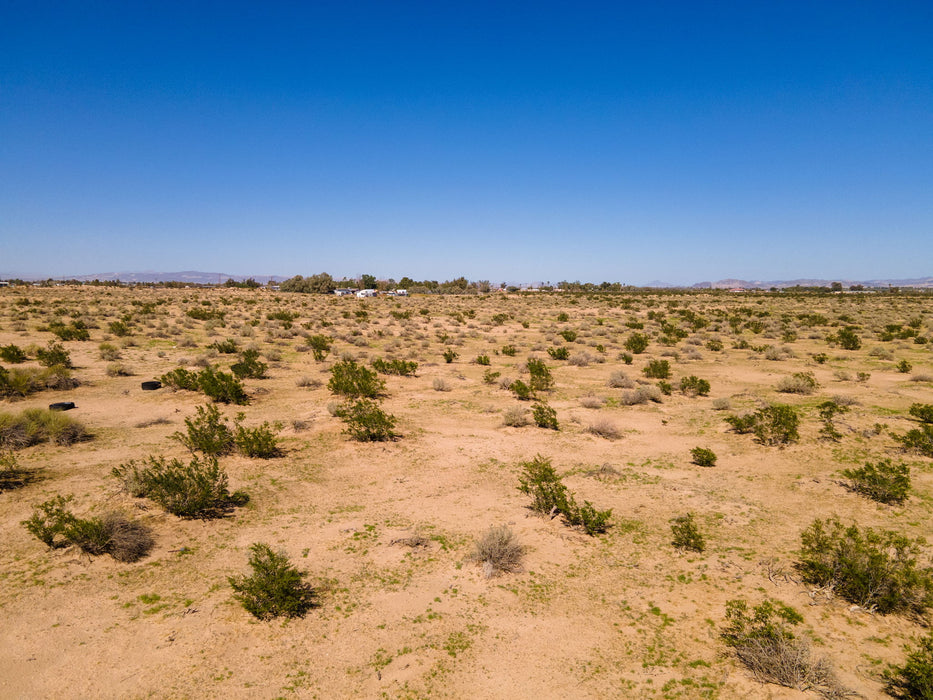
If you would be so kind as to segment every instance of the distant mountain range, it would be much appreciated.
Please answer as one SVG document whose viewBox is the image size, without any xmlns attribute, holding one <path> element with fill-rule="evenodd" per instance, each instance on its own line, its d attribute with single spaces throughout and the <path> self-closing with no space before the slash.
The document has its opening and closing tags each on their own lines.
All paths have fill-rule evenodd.
<svg viewBox="0 0 933 700">
<path fill-rule="evenodd" d="M 828 287 L 834 282 L 840 282 L 846 290 L 852 286 L 861 285 L 867 288 L 905 287 L 920 288 L 933 288 L 933 277 L 920 277 L 922 278 L 858 280 L 805 278 L 790 280 L 774 280 L 768 281 L 758 280 L 724 279 L 712 282 L 707 281 L 690 284 L 678 284 L 659 281 L 653 281 L 641 286 L 662 288 L 763 289 L 796 287 Z M 164 272 L 145 271 L 143 272 L 113 272 L 88 275 L 60 276 L 52 278 L 57 280 L 100 281 L 119 281 L 129 283 L 179 282 L 193 284 L 221 284 L 231 278 L 238 282 L 250 278 L 263 285 L 270 281 L 278 282 L 289 278 L 276 275 L 233 275 L 225 273 L 196 271 Z M 31 280 L 40 280 L 48 278 L 0 272 L 0 279 L 17 278 Z"/>
</svg>

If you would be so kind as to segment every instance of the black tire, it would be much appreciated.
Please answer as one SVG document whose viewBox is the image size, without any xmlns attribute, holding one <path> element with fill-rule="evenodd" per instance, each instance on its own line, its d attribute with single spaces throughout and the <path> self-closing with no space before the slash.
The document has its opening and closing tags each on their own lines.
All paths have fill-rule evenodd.
<svg viewBox="0 0 933 700">
<path fill-rule="evenodd" d="M 147 391 L 159 390 L 162 386 L 161 382 L 153 380 L 154 381 L 145 381 L 141 383 L 142 390 Z"/>
<path fill-rule="evenodd" d="M 54 411 L 65 411 L 73 409 L 77 406 L 72 402 L 57 402 L 49 405 L 49 410 Z"/>
</svg>

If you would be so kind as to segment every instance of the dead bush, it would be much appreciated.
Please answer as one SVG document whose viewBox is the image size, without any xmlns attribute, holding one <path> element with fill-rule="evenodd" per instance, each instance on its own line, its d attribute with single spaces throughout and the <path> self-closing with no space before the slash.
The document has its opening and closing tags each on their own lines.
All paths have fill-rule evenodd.
<svg viewBox="0 0 933 700">
<path fill-rule="evenodd" d="M 612 440 L 617 439 L 621 437 L 621 432 L 617 426 L 613 422 L 608 419 L 602 419 L 591 424 L 586 428 L 586 432 L 601 437 Z"/>
<path fill-rule="evenodd" d="M 481 536 L 474 544 L 474 549 L 469 559 L 483 566 L 484 574 L 488 578 L 504 573 L 511 573 L 521 571 L 525 547 L 521 545 L 513 531 L 506 525 L 492 527 Z"/>
</svg>

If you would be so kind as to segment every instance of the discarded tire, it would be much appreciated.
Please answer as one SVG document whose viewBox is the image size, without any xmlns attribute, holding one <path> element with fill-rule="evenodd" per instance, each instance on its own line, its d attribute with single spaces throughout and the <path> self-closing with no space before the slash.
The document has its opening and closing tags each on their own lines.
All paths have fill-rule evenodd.
<svg viewBox="0 0 933 700">
<path fill-rule="evenodd" d="M 57 402 L 49 405 L 49 410 L 56 411 L 65 411 L 70 410 L 75 408 L 75 403 L 71 402 Z"/>
<path fill-rule="evenodd" d="M 141 383 L 142 390 L 147 391 L 157 390 L 161 388 L 162 385 L 160 381 L 145 381 Z"/>
</svg>

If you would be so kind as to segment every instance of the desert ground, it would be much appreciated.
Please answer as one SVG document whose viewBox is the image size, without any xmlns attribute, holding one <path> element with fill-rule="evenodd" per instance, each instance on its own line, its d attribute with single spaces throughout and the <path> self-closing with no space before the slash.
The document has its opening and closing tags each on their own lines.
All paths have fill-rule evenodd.
<svg viewBox="0 0 933 700">
<path fill-rule="evenodd" d="M 905 661 L 904 645 L 925 634 L 925 614 L 880 611 L 807 581 L 800 568 L 801 535 L 815 519 L 829 518 L 915 538 L 931 536 L 932 460 L 896 439 L 920 424 L 908 410 L 933 398 L 933 296 L 907 293 L 821 294 L 696 292 L 596 294 L 528 293 L 363 299 L 239 289 L 81 287 L 0 288 L 0 345 L 21 347 L 25 361 L 0 363 L 7 372 L 41 367 L 36 358 L 52 341 L 67 350 L 78 385 L 7 393 L 0 415 L 72 401 L 65 415 L 84 426 L 89 437 L 71 444 L 0 445 L 23 478 L 0 492 L 0 696 L 10 698 L 769 698 L 882 696 L 885 668 Z M 218 458 L 233 491 L 244 491 L 250 500 L 215 517 L 179 517 L 128 491 L 112 470 L 155 457 L 188 461 L 193 455 L 175 435 L 204 405 L 216 406 L 229 423 L 274 430 L 279 454 L 265 460 L 234 452 Z M 835 670 L 836 690 L 804 682 L 795 689 L 761 681 L 723 640 L 728 601 L 781 602 L 802 616 L 793 633 Z M 49 548 L 22 525 L 40 503 L 66 495 L 73 515 L 88 519 L 114 510 L 151 528 L 154 546 L 132 563 L 69 546 Z M 246 575 L 252 544 L 265 542 L 306 574 L 317 604 L 301 616 L 257 620 L 236 599 L 228 577 Z M 355 441 L 338 413 L 344 399 L 327 388 L 335 364 L 352 358 L 366 368 L 377 358 L 417 362 L 413 376 L 386 375 L 381 408 L 396 420 L 391 441 Z M 523 464 L 548 458 L 577 502 L 612 512 L 606 530 L 590 534 L 555 512 L 537 513 L 519 487 Z M 266 377 L 242 379 L 248 404 L 215 403 L 200 390 L 140 388 L 176 369 L 228 371 L 247 349 L 257 350 Z M 902 503 L 884 504 L 858 493 L 841 473 L 883 459 L 910 467 L 910 496 Z M 734 430 L 727 420 L 774 404 L 792 405 L 799 417 L 799 439 L 772 444 Z M 495 572 L 472 556 L 477 539 L 500 524 L 509 526 L 525 551 L 518 570 Z M 518 400 L 512 382 L 529 382 L 528 359 L 543 360 L 554 381 L 532 401 Z M 701 552 L 673 544 L 672 520 L 690 513 L 706 543 Z M 531 408 L 545 404 L 555 410 L 558 430 L 536 426 Z M 327 356 L 316 360 L 307 341 L 321 335 L 333 340 Z M 819 407 L 829 401 L 839 408 L 828 436 Z M 699 446 L 716 454 L 714 466 L 698 466 L 692 451 Z M 669 363 L 669 378 L 646 377 L 650 361 Z M 87 331 L 88 340 L 59 340 L 63 327 Z M 847 350 L 836 335 L 847 328 L 861 345 Z M 710 390 L 693 391 L 685 376 L 707 381 Z M 921 545 L 918 566 L 929 566 L 932 549 Z M 648 340 L 643 352 L 630 352 L 635 334 Z"/>
</svg>

